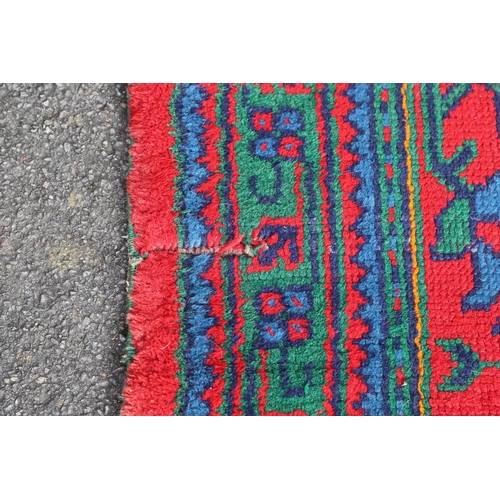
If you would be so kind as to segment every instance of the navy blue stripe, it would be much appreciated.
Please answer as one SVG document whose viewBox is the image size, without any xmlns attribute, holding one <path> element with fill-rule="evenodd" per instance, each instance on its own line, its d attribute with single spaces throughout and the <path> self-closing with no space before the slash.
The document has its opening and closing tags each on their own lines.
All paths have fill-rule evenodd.
<svg viewBox="0 0 500 500">
<path fill-rule="evenodd" d="M 387 347 L 389 335 L 389 321 L 386 308 L 387 300 L 385 289 L 385 282 L 384 261 L 382 253 L 384 242 L 384 237 L 382 228 L 382 224 L 378 223 L 377 219 L 382 212 L 382 205 L 379 180 L 381 175 L 380 159 L 378 158 L 377 139 L 375 129 L 374 85 L 368 85 L 369 107 L 369 140 L 371 144 L 370 148 L 374 153 L 376 157 L 373 162 L 374 175 L 373 187 L 374 205 L 373 207 L 375 219 L 374 231 L 375 241 L 375 256 L 374 260 L 376 268 L 381 272 L 376 282 L 380 299 L 381 308 L 380 313 L 380 325 L 381 337 L 379 341 L 382 349 L 381 356 L 382 363 L 381 382 L 382 404 L 381 410 L 383 415 L 390 415 L 389 400 L 389 382 L 390 366 Z"/>
</svg>

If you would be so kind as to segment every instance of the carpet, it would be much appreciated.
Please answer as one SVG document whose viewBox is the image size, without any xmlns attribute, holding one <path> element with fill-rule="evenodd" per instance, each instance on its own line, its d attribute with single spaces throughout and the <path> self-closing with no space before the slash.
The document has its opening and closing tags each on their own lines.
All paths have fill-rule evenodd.
<svg viewBox="0 0 500 500">
<path fill-rule="evenodd" d="M 129 328 L 128 371 L 122 415 L 500 415 L 500 86 L 483 84 L 136 84 L 129 86 L 130 133 L 133 141 L 128 186 L 130 217 Z"/>
</svg>

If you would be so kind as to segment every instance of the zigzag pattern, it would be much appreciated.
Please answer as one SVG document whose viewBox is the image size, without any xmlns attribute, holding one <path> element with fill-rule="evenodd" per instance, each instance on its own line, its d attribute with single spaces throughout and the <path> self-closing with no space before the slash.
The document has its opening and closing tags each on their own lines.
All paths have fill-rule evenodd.
<svg viewBox="0 0 500 500">
<path fill-rule="evenodd" d="M 499 89 L 493 85 L 248 84 L 132 85 L 131 90 L 132 167 L 130 180 L 132 280 L 130 320 L 132 361 L 124 396 L 124 414 L 229 415 L 355 415 L 500 414 L 500 278 L 500 186 Z"/>
<path fill-rule="evenodd" d="M 348 119 L 357 132 L 348 148 L 359 159 L 350 169 L 359 181 L 356 191 L 350 195 L 360 208 L 361 212 L 352 228 L 362 241 L 357 254 L 351 258 L 357 263 L 364 273 L 355 286 L 364 299 L 355 315 L 359 315 L 370 330 L 357 342 L 366 353 L 366 361 L 360 371 L 367 386 L 367 392 L 362 396 L 361 407 L 369 414 L 378 415 L 387 414 L 388 410 L 384 404 L 386 397 L 383 389 L 385 385 L 384 376 L 386 372 L 385 347 L 384 343 L 386 335 L 384 328 L 386 320 L 383 316 L 384 294 L 381 286 L 383 267 L 380 259 L 381 251 L 379 228 L 377 224 L 377 215 L 380 211 L 380 199 L 377 187 L 377 163 L 374 150 L 372 146 L 373 136 L 369 106 L 372 99 L 370 86 L 365 84 L 351 86 L 346 93 L 355 105 L 348 115 Z"/>
</svg>

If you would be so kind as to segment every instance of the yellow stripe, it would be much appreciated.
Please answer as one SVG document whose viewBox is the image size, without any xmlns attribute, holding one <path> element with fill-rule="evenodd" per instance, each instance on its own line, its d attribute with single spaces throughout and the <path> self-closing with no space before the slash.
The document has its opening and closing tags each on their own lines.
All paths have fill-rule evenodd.
<svg viewBox="0 0 500 500">
<path fill-rule="evenodd" d="M 409 121 L 409 114 L 406 94 L 408 85 L 404 84 L 402 87 L 402 102 L 404 113 L 405 129 L 406 135 L 404 144 L 406 153 L 407 179 L 407 186 L 409 194 L 410 230 L 410 244 L 412 256 L 412 282 L 415 307 L 415 311 L 417 322 L 416 324 L 417 334 L 415 338 L 415 343 L 418 349 L 419 375 L 418 386 L 418 391 L 420 396 L 419 405 L 420 414 L 423 415 L 425 411 L 424 404 L 424 396 L 422 388 L 424 373 L 424 364 L 422 346 L 421 342 L 422 338 L 422 318 L 420 308 L 420 299 L 418 291 L 418 280 L 419 270 L 417 256 L 416 222 L 415 217 L 415 200 L 414 187 L 412 183 L 412 156 L 410 150 L 410 143 L 411 133 Z"/>
</svg>

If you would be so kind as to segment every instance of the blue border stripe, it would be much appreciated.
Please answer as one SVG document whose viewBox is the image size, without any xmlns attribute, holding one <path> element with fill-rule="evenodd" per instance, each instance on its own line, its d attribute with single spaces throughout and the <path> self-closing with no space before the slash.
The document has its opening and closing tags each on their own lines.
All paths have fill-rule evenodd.
<svg viewBox="0 0 500 500">
<path fill-rule="evenodd" d="M 204 88 L 197 84 L 181 84 L 179 96 L 176 103 L 179 135 L 177 139 L 180 155 L 178 188 L 181 195 L 178 200 L 180 236 L 181 245 L 186 248 L 207 246 L 207 236 L 212 227 L 206 226 L 206 219 L 200 214 L 210 201 L 208 195 L 197 188 L 212 176 L 205 163 L 199 161 L 207 154 L 203 135 L 209 123 L 200 112 L 203 103 L 208 97 Z M 216 292 L 211 282 L 203 277 L 213 264 L 215 257 L 209 253 L 203 255 L 188 255 L 183 258 L 180 274 L 185 290 L 182 326 L 186 341 L 186 347 L 184 352 L 186 385 L 182 401 L 181 413 L 188 415 L 207 415 L 211 412 L 208 402 L 202 399 L 204 393 L 213 383 L 215 379 L 212 368 L 205 363 L 214 347 L 207 337 L 208 330 L 219 321 L 211 312 L 210 299 Z"/>
<path fill-rule="evenodd" d="M 358 188 L 352 195 L 352 199 L 362 208 L 362 212 L 358 217 L 353 228 L 364 240 L 357 255 L 352 259 L 367 272 L 359 281 L 356 287 L 366 300 L 366 304 L 360 305 L 357 313 L 370 329 L 359 341 L 359 345 L 367 353 L 367 358 L 360 371 L 367 386 L 367 392 L 362 395 L 361 406 L 368 415 L 380 415 L 389 414 L 386 383 L 388 364 L 385 348 L 387 319 L 383 316 L 385 300 L 383 288 L 384 279 L 381 258 L 381 235 L 377 220 L 380 213 L 380 194 L 377 189 L 378 163 L 375 157 L 373 106 L 373 86 L 366 84 L 356 84 L 349 87 L 347 94 L 356 107 L 349 112 L 348 119 L 357 132 L 349 147 L 350 151 L 358 156 L 359 160 L 351 168 L 352 172 L 360 181 Z"/>
</svg>

